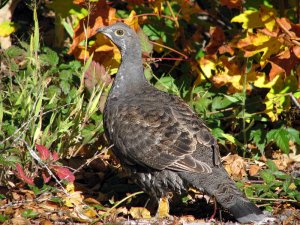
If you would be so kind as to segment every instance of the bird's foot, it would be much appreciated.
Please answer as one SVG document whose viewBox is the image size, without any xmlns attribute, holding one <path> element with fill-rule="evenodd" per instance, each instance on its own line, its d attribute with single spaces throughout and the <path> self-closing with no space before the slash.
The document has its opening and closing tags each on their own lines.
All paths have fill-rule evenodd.
<svg viewBox="0 0 300 225">
<path fill-rule="evenodd" d="M 216 215 L 217 209 L 217 203 L 215 198 L 213 199 L 214 203 L 214 210 L 212 215 L 210 216 L 209 221 L 213 221 Z"/>
</svg>

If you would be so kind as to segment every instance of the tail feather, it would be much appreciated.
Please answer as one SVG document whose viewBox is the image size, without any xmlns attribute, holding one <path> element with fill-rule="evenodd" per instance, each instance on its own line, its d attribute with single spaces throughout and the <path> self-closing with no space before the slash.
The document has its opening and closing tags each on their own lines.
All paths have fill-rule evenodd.
<svg viewBox="0 0 300 225">
<path fill-rule="evenodd" d="M 237 198 L 234 205 L 229 206 L 228 209 L 233 215 L 240 223 L 257 222 L 263 221 L 266 217 L 258 207 L 249 201 L 245 201 L 245 198 Z"/>
<path fill-rule="evenodd" d="M 187 184 L 199 189 L 204 189 L 209 195 L 214 196 L 219 204 L 226 209 L 228 209 L 237 220 L 242 223 L 259 222 L 265 220 L 267 217 L 259 208 L 248 199 L 246 197 L 237 187 L 233 181 L 230 178 L 224 168 L 214 167 L 211 174 L 195 174 L 197 173 L 189 174 L 185 174 L 181 176 L 186 182 Z"/>
</svg>

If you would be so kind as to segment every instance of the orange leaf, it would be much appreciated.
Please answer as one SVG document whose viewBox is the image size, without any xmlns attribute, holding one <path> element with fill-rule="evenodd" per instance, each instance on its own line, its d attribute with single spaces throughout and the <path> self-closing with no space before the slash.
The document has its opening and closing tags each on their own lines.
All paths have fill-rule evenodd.
<svg viewBox="0 0 300 225">
<path fill-rule="evenodd" d="M 227 172 L 235 179 L 240 179 L 245 176 L 246 176 L 245 165 L 246 164 L 243 158 L 239 156 L 236 154 L 232 155 L 229 155 L 223 158 L 224 160 L 224 165 Z"/>
<path fill-rule="evenodd" d="M 92 8 L 91 12 L 88 17 L 85 18 L 81 20 L 80 21 L 78 25 L 74 30 L 74 34 L 73 41 L 70 47 L 69 54 L 73 54 L 80 42 L 96 34 L 98 29 L 106 25 L 109 25 L 113 23 L 117 20 L 115 16 L 116 10 L 117 9 L 112 8 L 107 5 L 105 0 L 99 0 L 99 1 L 95 3 L 91 3 L 92 5 L 91 9 Z"/>
<path fill-rule="evenodd" d="M 250 165 L 249 174 L 251 176 L 253 176 L 257 174 L 260 169 L 260 166 L 256 165 Z"/>
<path fill-rule="evenodd" d="M 209 54 L 215 54 L 220 46 L 224 43 L 225 39 L 225 37 L 224 33 L 222 29 L 218 27 L 211 27 L 209 32 L 211 37 L 210 41 L 206 48 L 206 52 Z"/>
<path fill-rule="evenodd" d="M 226 6 L 231 9 L 234 8 L 238 8 L 239 10 L 242 6 L 242 0 L 220 0 L 221 5 Z"/>
<path fill-rule="evenodd" d="M 133 10 L 132 10 L 128 18 L 124 19 L 124 21 L 123 22 L 129 26 L 137 32 L 138 30 L 139 32 L 140 27 L 138 23 L 138 17 L 136 17 L 136 12 Z"/>
<path fill-rule="evenodd" d="M 270 80 L 274 79 L 275 76 L 279 74 L 283 72 L 284 72 L 286 76 L 290 75 L 291 71 L 294 67 L 296 65 L 299 63 L 300 63 L 300 59 L 295 55 L 293 50 L 294 48 L 290 49 L 288 49 L 278 54 L 274 57 L 273 57 L 269 60 L 272 66 L 272 67 L 269 73 Z M 294 50 L 297 52 L 299 51 L 298 47 Z"/>
</svg>

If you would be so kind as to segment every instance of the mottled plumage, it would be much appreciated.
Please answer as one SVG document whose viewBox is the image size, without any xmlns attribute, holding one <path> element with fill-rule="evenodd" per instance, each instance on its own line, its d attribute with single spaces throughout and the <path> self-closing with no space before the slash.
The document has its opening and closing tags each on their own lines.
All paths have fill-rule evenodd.
<svg viewBox="0 0 300 225">
<path fill-rule="evenodd" d="M 238 221 L 245 222 L 262 221 L 266 216 L 239 191 L 221 164 L 218 146 L 215 139 L 201 119 L 191 110 L 189 106 L 178 97 L 155 89 L 144 77 L 140 45 L 137 35 L 126 25 L 122 23 L 118 23 L 98 30 L 107 36 L 119 47 L 122 57 L 122 61 L 107 100 L 104 113 L 104 125 L 106 134 L 113 147 L 113 152 L 120 160 L 123 166 L 140 186 L 153 197 L 158 199 L 164 196 L 170 191 L 179 193 L 193 187 L 202 190 L 215 197 L 218 202 L 232 213 Z"/>
</svg>

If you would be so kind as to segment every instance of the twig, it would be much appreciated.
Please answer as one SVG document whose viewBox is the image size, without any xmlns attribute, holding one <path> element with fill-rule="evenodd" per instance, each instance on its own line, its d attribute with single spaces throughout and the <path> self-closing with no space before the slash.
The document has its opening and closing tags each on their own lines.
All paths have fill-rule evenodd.
<svg viewBox="0 0 300 225">
<path fill-rule="evenodd" d="M 295 38 L 295 34 L 294 36 L 290 31 L 286 29 L 278 19 L 276 19 L 276 22 L 283 31 L 289 36 L 292 43 L 298 46 L 300 46 L 300 43 L 292 38 Z"/>
<path fill-rule="evenodd" d="M 169 19 L 175 22 L 177 20 L 169 16 L 156 14 L 154 13 L 143 13 L 145 14 L 140 14 L 133 17 L 138 17 L 149 16 L 153 16 L 165 18 Z"/>
<path fill-rule="evenodd" d="M 91 158 L 86 161 L 85 163 L 75 170 L 74 169 L 73 173 L 76 173 L 81 170 L 84 166 L 88 165 L 93 161 L 99 157 L 104 151 L 108 151 L 109 149 L 113 147 L 113 145 L 111 145 L 107 148 L 102 149 L 100 153 L 95 155 Z"/>
<path fill-rule="evenodd" d="M 251 200 L 266 201 L 273 201 L 288 202 L 298 202 L 297 200 L 287 199 L 281 199 L 269 198 L 265 198 L 251 197 L 247 197 Z"/>
<path fill-rule="evenodd" d="M 176 28 L 179 28 L 178 17 L 176 17 L 171 6 L 169 1 L 167 1 L 167 4 L 173 18 L 175 23 Z"/>
<path fill-rule="evenodd" d="M 145 58 L 146 61 L 160 61 L 164 60 L 177 61 L 190 61 L 190 59 L 175 58 L 168 57 L 156 58 L 150 57 L 152 58 L 148 57 L 150 58 Z"/>
<path fill-rule="evenodd" d="M 300 111 L 300 104 L 293 94 L 291 92 L 289 93 L 288 94 L 295 105 Z"/>
<path fill-rule="evenodd" d="M 184 54 L 172 48 L 158 43 L 151 41 L 149 41 L 150 43 L 161 47 L 165 48 L 178 54 L 184 57 L 184 59 L 189 59 L 187 58 L 189 57 Z"/>
<path fill-rule="evenodd" d="M 126 197 L 119 201 L 105 213 L 102 217 L 106 217 L 107 215 L 108 214 L 114 209 L 124 202 L 128 199 L 140 194 L 141 194 L 145 193 L 142 191 L 138 191 L 140 192 L 136 192 Z"/>
</svg>

